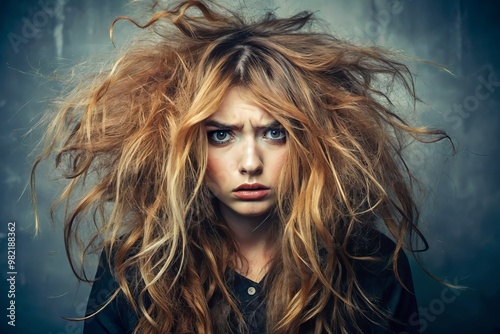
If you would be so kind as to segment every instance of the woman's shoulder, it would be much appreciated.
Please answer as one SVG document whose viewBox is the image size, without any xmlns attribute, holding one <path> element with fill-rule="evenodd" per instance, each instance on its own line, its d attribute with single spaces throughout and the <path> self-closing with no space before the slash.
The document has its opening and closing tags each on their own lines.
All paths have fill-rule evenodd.
<svg viewBox="0 0 500 334">
<path fill-rule="evenodd" d="M 119 290 L 119 285 L 116 280 L 113 269 L 114 258 L 112 254 L 108 257 L 107 252 L 103 250 L 100 256 L 94 281 L 89 296 L 85 315 L 90 317 L 85 320 L 83 333 L 86 334 L 106 332 L 111 333 L 133 333 L 137 320 L 137 316 L 133 310 L 128 304 L 123 294 Z M 112 296 L 117 292 L 116 298 Z"/>
<path fill-rule="evenodd" d="M 411 271 L 411 267 L 407 255 L 403 249 L 399 249 L 396 255 L 396 244 L 393 240 L 383 233 L 375 229 L 370 229 L 363 234 L 355 237 L 351 243 L 352 252 L 356 260 L 354 260 L 354 267 L 356 271 L 357 278 L 365 288 L 372 290 L 386 286 L 390 284 L 395 286 L 402 283 L 402 287 L 407 289 L 413 291 L 413 285 Z M 396 260 L 396 265 L 393 264 Z"/>
<path fill-rule="evenodd" d="M 403 248 L 399 249 L 395 258 L 396 247 L 396 243 L 389 237 L 385 234 L 374 228 L 366 229 L 352 238 L 350 245 L 351 250 L 353 255 L 358 258 L 372 258 L 372 261 L 359 261 L 365 264 L 365 269 L 379 273 L 384 272 L 390 267 L 392 268 L 394 258 L 397 259 L 398 272 L 400 266 L 402 270 L 410 270 L 410 266 L 408 258 Z"/>
<path fill-rule="evenodd" d="M 372 230 L 355 242 L 356 256 L 363 258 L 355 261 L 356 277 L 365 294 L 390 316 L 388 323 L 389 333 L 394 332 L 417 333 L 419 328 L 418 323 L 418 310 L 409 260 L 402 248 L 394 258 L 396 243 L 384 234 L 376 230 Z M 396 266 L 393 265 L 396 258 Z"/>
</svg>

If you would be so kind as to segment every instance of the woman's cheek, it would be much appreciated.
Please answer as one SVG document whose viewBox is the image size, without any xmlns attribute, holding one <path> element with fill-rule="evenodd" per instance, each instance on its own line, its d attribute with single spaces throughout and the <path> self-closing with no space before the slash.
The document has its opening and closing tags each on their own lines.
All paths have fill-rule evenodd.
<svg viewBox="0 0 500 334">
<path fill-rule="evenodd" d="M 220 191 L 227 191 L 232 189 L 236 186 L 231 185 L 231 168 L 235 168 L 234 162 L 228 161 L 222 158 L 216 158 L 207 160 L 207 172 L 205 177 L 205 181 L 207 186 L 216 197 Z"/>
</svg>

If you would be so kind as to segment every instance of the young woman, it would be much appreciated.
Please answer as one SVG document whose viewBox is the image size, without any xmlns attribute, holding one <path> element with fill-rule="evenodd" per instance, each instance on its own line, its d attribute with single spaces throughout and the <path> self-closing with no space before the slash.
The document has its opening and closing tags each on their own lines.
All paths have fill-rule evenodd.
<svg viewBox="0 0 500 334">
<path fill-rule="evenodd" d="M 305 11 L 289 18 L 277 18 L 270 14 L 256 22 L 247 22 L 237 14 L 207 2 L 191 0 L 156 8 L 155 14 L 142 27 L 144 35 L 134 41 L 112 67 L 75 86 L 63 99 L 47 133 L 47 145 L 38 161 L 55 155 L 57 165 L 70 181 L 57 203 L 68 202 L 65 230 L 67 253 L 72 254 L 76 243 L 84 257 L 93 253 L 102 253 L 88 303 L 84 333 L 418 333 L 418 314 L 409 263 L 403 249 L 414 251 L 416 238 L 425 240 L 417 228 L 418 212 L 411 193 L 413 180 L 402 153 L 409 141 L 433 142 L 447 137 L 443 132 L 408 125 L 390 100 L 390 89 L 397 81 L 408 93 L 409 98 L 416 102 L 411 75 L 397 55 L 372 47 L 355 46 L 310 28 L 314 22 L 313 14 Z"/>
</svg>

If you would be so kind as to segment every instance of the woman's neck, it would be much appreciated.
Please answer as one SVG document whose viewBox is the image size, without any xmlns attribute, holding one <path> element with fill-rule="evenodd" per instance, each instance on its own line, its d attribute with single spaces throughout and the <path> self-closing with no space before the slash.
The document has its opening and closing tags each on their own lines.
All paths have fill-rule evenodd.
<svg viewBox="0 0 500 334">
<path fill-rule="evenodd" d="M 272 257 L 271 225 L 274 219 L 270 213 L 262 216 L 241 216 L 227 209 L 221 208 L 221 213 L 224 220 L 231 232 L 233 239 L 238 247 L 240 254 L 243 258 L 239 259 L 235 259 L 236 266 L 235 270 L 240 274 L 255 282 L 259 282 L 266 274 L 268 265 Z"/>
</svg>

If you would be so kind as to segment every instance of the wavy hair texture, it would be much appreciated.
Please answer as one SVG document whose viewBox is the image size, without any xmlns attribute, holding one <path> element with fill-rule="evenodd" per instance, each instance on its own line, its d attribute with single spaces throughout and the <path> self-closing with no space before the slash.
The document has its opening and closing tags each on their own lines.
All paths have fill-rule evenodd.
<svg viewBox="0 0 500 334">
<path fill-rule="evenodd" d="M 405 162 L 403 151 L 410 141 L 435 142 L 447 137 L 443 131 L 409 126 L 390 99 L 391 88 L 396 85 L 407 92 L 414 112 L 417 99 L 411 74 L 399 55 L 373 47 L 357 46 L 311 29 L 315 20 L 311 12 L 302 12 L 286 19 L 269 14 L 256 21 L 248 22 L 237 14 L 208 2 L 191 0 L 163 5 L 155 2 L 153 15 L 143 26 L 127 16 L 116 19 L 133 22 L 143 33 L 140 40 L 135 40 L 112 66 L 83 81 L 78 75 L 71 79 L 80 82 L 58 101 L 56 112 L 46 132 L 46 144 L 32 171 L 32 188 L 34 192 L 36 168 L 41 161 L 55 156 L 56 166 L 69 181 L 53 208 L 65 203 L 65 243 L 73 270 L 81 280 L 86 280 L 71 253 L 76 245 L 84 256 L 105 249 L 119 287 L 112 298 L 122 293 L 138 314 L 139 323 L 135 333 L 228 333 L 228 317 L 231 312 L 243 319 L 225 282 L 225 272 L 234 266 L 238 250 L 217 211 L 203 180 L 207 165 L 207 141 L 204 121 L 217 110 L 230 88 L 239 87 L 249 99 L 268 112 L 286 129 L 289 154 L 281 175 L 277 191 L 276 221 L 273 234 L 276 251 L 265 285 L 267 304 L 266 322 L 269 333 L 295 333 L 306 323 L 313 323 L 314 333 L 348 333 L 348 325 L 368 316 L 368 310 L 383 317 L 383 311 L 364 294 L 355 276 L 353 261 L 374 261 L 368 256 L 360 256 L 348 245 L 376 222 L 384 225 L 397 242 L 392 265 L 397 276 L 397 258 L 403 248 L 414 250 L 415 235 L 425 241 L 417 227 L 418 213 L 412 194 L 413 178 Z M 326 305 L 330 300 L 334 305 L 327 315 Z M 90 228 L 91 235 L 81 234 Z"/>
</svg>

